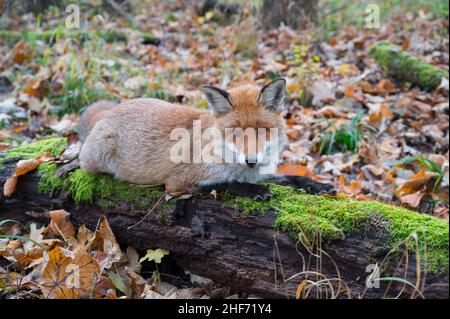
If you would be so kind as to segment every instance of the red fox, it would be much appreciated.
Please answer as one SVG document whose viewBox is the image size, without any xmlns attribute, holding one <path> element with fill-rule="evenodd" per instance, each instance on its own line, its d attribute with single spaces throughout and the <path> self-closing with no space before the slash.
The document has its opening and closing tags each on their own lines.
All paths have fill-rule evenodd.
<svg viewBox="0 0 450 319">
<path fill-rule="evenodd" d="M 255 183 L 259 181 L 276 179 L 313 192 L 330 191 L 328 185 L 315 182 L 305 178 L 283 177 L 261 173 L 264 168 L 274 173 L 277 159 L 287 140 L 285 132 L 285 122 L 281 115 L 284 104 L 285 92 L 285 79 L 276 79 L 260 89 L 257 85 L 247 84 L 232 88 L 228 92 L 213 86 L 206 86 L 202 89 L 211 110 L 201 110 L 186 106 L 173 104 L 161 100 L 146 98 L 132 99 L 116 105 L 107 101 L 100 101 L 90 106 L 81 117 L 78 126 L 79 136 L 83 143 L 79 157 L 81 169 L 93 173 L 108 173 L 114 175 L 117 179 L 139 184 L 164 185 L 167 193 L 176 196 L 197 191 L 202 188 L 212 188 L 227 184 L 238 183 L 231 187 L 231 191 L 238 194 L 242 191 L 244 183 L 250 186 L 251 197 L 258 199 L 267 199 L 272 195 L 267 187 Z M 258 147 L 255 147 L 255 140 L 245 134 L 244 138 L 238 138 L 242 133 L 252 129 L 256 132 Z M 201 150 L 203 155 L 210 155 L 210 160 L 195 160 L 195 149 Z M 220 135 L 229 137 L 231 132 L 231 139 L 216 138 L 215 133 L 210 133 L 211 129 Z M 209 142 L 209 152 L 201 149 L 205 142 Z M 224 161 L 225 153 L 229 154 L 234 161 Z M 177 137 L 181 136 L 187 138 L 182 144 Z M 178 150 L 185 151 L 180 160 Z M 201 138 L 195 138 L 197 128 Z"/>
</svg>

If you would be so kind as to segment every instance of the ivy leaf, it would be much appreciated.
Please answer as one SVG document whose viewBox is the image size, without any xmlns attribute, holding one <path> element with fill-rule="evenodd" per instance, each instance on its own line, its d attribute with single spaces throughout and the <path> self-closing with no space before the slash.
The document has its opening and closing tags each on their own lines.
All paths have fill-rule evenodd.
<svg viewBox="0 0 450 319">
<path fill-rule="evenodd" d="M 139 260 L 139 263 L 141 263 L 146 260 L 150 261 L 154 261 L 155 263 L 160 264 L 161 262 L 161 260 L 164 256 L 169 254 L 169 251 L 164 249 L 159 248 L 155 250 L 148 249 L 150 250 L 147 250 L 146 255 Z"/>
</svg>

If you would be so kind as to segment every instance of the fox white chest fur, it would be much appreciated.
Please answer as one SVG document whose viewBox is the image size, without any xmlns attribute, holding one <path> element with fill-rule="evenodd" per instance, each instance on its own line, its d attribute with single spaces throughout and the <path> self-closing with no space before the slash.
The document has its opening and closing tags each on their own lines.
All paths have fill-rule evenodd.
<svg viewBox="0 0 450 319">
<path fill-rule="evenodd" d="M 286 139 L 284 132 L 284 121 L 280 115 L 284 97 L 285 81 L 281 79 L 272 82 L 261 89 L 254 85 L 239 86 L 227 92 L 214 87 L 204 87 L 203 90 L 212 111 L 204 111 L 185 106 L 172 104 L 154 99 L 140 99 L 130 100 L 115 106 L 108 102 L 99 102 L 89 107 L 80 120 L 79 127 L 81 139 L 85 139 L 80 154 L 80 164 L 82 169 L 94 173 L 112 173 L 116 178 L 133 183 L 153 185 L 164 184 L 168 193 L 176 195 L 195 190 L 199 186 L 215 183 L 236 181 L 253 183 L 266 177 L 261 172 L 274 165 L 274 158 L 278 156 Z M 251 147 L 252 143 L 248 138 L 239 143 L 229 141 L 221 145 L 231 149 L 238 161 L 233 163 L 189 162 L 175 162 L 171 156 L 171 151 L 178 141 L 169 138 L 175 129 L 184 129 L 188 135 L 193 136 L 193 125 L 195 121 L 200 122 L 203 130 L 212 128 L 222 133 L 229 129 L 277 129 L 276 142 L 272 136 L 261 134 L 262 146 L 257 152 Z M 268 152 L 276 143 L 278 152 Z M 199 141 L 193 140 L 188 145 L 192 147 Z"/>
</svg>

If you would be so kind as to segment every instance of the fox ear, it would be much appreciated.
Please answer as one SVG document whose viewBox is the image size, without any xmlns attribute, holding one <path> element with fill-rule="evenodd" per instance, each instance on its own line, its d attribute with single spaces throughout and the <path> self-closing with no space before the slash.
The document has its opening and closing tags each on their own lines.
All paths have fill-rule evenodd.
<svg viewBox="0 0 450 319">
<path fill-rule="evenodd" d="M 201 89 L 206 98 L 209 105 L 213 111 L 214 115 L 223 115 L 232 110 L 229 93 L 223 90 L 213 86 L 205 86 Z"/>
<path fill-rule="evenodd" d="M 258 97 L 258 101 L 262 103 L 264 107 L 271 111 L 281 111 L 284 105 L 285 93 L 286 79 L 280 78 L 269 83 L 262 88 Z"/>
</svg>

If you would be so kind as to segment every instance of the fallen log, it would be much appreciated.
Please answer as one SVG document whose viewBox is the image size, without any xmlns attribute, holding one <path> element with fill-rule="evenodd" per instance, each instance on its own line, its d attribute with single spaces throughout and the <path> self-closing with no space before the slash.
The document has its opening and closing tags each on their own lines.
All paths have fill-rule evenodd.
<svg viewBox="0 0 450 319">
<path fill-rule="evenodd" d="M 229 286 L 233 292 L 252 293 L 262 297 L 291 298 L 297 295 L 307 298 L 329 297 L 348 298 L 380 298 L 384 296 L 448 298 L 448 224 L 431 216 L 420 214 L 401 208 L 377 202 L 363 202 L 347 199 L 309 195 L 285 186 L 271 185 L 274 196 L 270 201 L 256 202 L 246 198 L 236 198 L 220 193 L 217 199 L 210 194 L 201 194 L 190 199 L 161 201 L 161 189 L 118 182 L 106 175 L 91 175 L 77 169 L 59 178 L 57 164 L 47 163 L 41 165 L 36 172 L 21 176 L 14 194 L 10 197 L 0 199 L 0 218 L 23 221 L 42 218 L 42 212 L 63 208 L 71 213 L 71 221 L 78 226 L 84 224 L 94 230 L 100 218 L 106 216 L 119 243 L 132 246 L 139 250 L 154 248 L 168 248 L 175 262 L 185 270 Z M 13 173 L 18 158 L 32 158 L 45 151 L 52 151 L 54 155 L 60 154 L 66 143 L 64 139 L 49 139 L 14 149 L 0 155 L 0 186 Z M 375 278 L 375 284 L 380 283 L 380 288 L 366 288 L 366 279 L 377 263 L 380 268 L 380 280 Z"/>
<path fill-rule="evenodd" d="M 388 76 L 391 76 L 401 81 L 408 82 L 427 90 L 433 90 L 441 84 L 443 78 L 449 78 L 448 72 L 447 72 L 440 68 L 431 64 L 425 62 L 407 53 L 397 46 L 385 41 L 381 41 L 374 44 L 369 50 L 370 54 L 382 68 Z"/>
<path fill-rule="evenodd" d="M 73 31 L 68 31 L 61 29 L 55 30 L 29 31 L 23 32 L 4 30 L 0 31 L 0 41 L 4 42 L 11 47 L 16 43 L 22 39 L 29 41 L 33 41 L 37 40 L 49 43 L 52 43 L 62 38 L 71 38 L 77 41 L 81 41 L 101 39 L 108 43 L 121 42 L 126 42 L 130 39 L 127 33 L 119 31 L 85 31 L 81 30 Z M 150 33 L 144 32 L 136 33 L 136 38 L 143 44 L 159 45 L 161 41 Z"/>
</svg>

